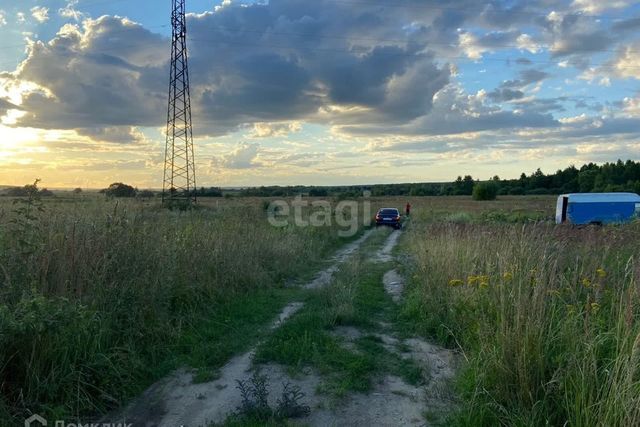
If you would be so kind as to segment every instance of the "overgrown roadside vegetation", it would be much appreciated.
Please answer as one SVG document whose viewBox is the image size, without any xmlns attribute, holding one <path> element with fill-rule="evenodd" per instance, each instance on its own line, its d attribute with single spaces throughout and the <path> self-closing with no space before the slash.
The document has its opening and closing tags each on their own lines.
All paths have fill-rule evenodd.
<svg viewBox="0 0 640 427">
<path fill-rule="evenodd" d="M 476 426 L 513 425 L 627 426 L 640 424 L 640 268 L 637 258 L 640 239 L 640 224 L 605 227 L 573 228 L 528 220 L 526 216 L 512 223 L 486 218 L 477 213 L 455 213 L 465 221 L 455 221 L 447 211 L 439 215 L 414 215 L 411 229 L 402 242 L 409 257 L 405 267 L 411 278 L 401 316 L 407 328 L 452 348 L 460 348 L 468 362 L 456 380 L 462 403 L 459 410 L 447 420 L 446 425 Z"/>
<path fill-rule="evenodd" d="M 262 202 L 204 208 L 186 212 L 163 211 L 157 203 L 126 202 L 93 198 L 43 202 L 35 195 L 15 203 L 5 199 L 0 206 L 0 420 L 12 426 L 31 413 L 39 413 L 50 419 L 77 419 L 113 408 L 174 368 L 184 364 L 199 368 L 198 378 L 203 381 L 216 376 L 215 370 L 235 352 L 248 348 L 296 291 L 285 286 L 314 271 L 330 253 L 349 239 L 339 238 L 336 227 L 273 227 L 268 224 Z"/>
</svg>

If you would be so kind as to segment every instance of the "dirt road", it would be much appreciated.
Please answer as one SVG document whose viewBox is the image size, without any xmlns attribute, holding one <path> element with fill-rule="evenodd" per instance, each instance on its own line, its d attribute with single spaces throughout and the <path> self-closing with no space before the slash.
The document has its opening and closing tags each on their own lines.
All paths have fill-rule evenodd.
<svg viewBox="0 0 640 427">
<path fill-rule="evenodd" d="M 456 357 L 451 351 L 437 347 L 417 338 L 399 339 L 388 325 L 381 323 L 375 334 L 390 352 L 399 358 L 408 358 L 423 367 L 423 371 L 428 373 L 428 381 L 422 385 L 410 385 L 397 376 L 384 375 L 367 394 L 352 394 L 346 397 L 340 405 L 318 390 L 324 378 L 311 369 L 306 369 L 302 375 L 290 376 L 286 368 L 273 363 L 256 366 L 253 360 L 257 347 L 233 358 L 221 368 L 217 380 L 194 385 L 192 372 L 184 369 L 175 372 L 152 386 L 120 413 L 107 416 L 102 422 L 127 422 L 137 426 L 206 426 L 221 423 L 241 405 L 242 397 L 237 385 L 238 380 L 248 381 L 256 369 L 269 379 L 270 403 L 274 406 L 276 397 L 282 394 L 283 383 L 300 387 L 311 413 L 302 419 L 290 420 L 291 423 L 316 426 L 376 426 L 427 425 L 423 415 L 428 408 L 438 409 L 450 404 L 450 397 L 446 391 L 446 382 L 453 376 Z M 330 285 L 335 274 L 345 262 L 354 256 L 375 231 L 369 230 L 362 237 L 343 248 L 334 255 L 332 264 L 303 287 L 307 289 L 316 289 Z M 402 232 L 397 231 L 390 234 L 380 249 L 369 257 L 369 262 L 391 264 L 393 260 L 392 252 Z M 403 278 L 391 267 L 380 286 L 384 286 L 396 303 L 402 299 Z M 275 331 L 306 306 L 302 301 L 295 301 L 286 305 L 270 328 Z M 356 328 L 335 328 L 334 334 L 340 336 L 346 346 L 360 338 L 364 333 Z"/>
</svg>

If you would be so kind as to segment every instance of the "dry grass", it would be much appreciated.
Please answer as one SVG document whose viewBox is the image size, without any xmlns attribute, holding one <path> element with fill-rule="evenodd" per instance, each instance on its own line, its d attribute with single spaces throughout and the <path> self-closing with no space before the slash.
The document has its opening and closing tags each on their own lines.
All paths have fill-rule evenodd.
<svg viewBox="0 0 640 427">
<path fill-rule="evenodd" d="M 0 420 L 32 411 L 53 415 L 75 416 L 104 410 L 136 392 L 179 362 L 178 354 L 197 355 L 199 362 L 216 364 L 236 350 L 264 323 L 274 315 L 286 296 L 284 285 L 310 272 L 345 239 L 338 236 L 338 227 L 272 227 L 267 220 L 263 200 L 217 200 L 204 203 L 200 209 L 186 212 L 166 211 L 157 202 L 119 201 L 83 195 L 77 197 L 13 204 L 11 200 L 0 200 Z M 209 341 L 190 349 L 186 342 L 197 342 L 198 337 L 210 336 Z"/>
<path fill-rule="evenodd" d="M 520 425 L 623 426 L 640 425 L 640 265 L 636 257 L 640 233 L 640 224 L 614 227 L 576 229 L 549 223 L 511 224 L 488 222 L 466 224 L 414 221 L 411 236 L 405 242 L 414 261 L 413 279 L 409 298 L 404 309 L 404 318 L 422 333 L 463 351 L 469 363 L 458 379 L 464 402 L 460 413 L 449 422 L 463 425 Z"/>
</svg>

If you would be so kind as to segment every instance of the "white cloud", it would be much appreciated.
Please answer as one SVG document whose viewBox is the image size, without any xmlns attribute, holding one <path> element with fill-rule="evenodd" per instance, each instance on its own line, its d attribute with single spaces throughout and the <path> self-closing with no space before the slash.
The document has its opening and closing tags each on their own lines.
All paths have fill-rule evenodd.
<svg viewBox="0 0 640 427">
<path fill-rule="evenodd" d="M 636 42 L 621 48 L 613 62 L 613 68 L 618 76 L 627 78 L 628 77 L 640 80 L 640 42 Z"/>
<path fill-rule="evenodd" d="M 2 10 L 0 10 L 0 27 L 4 26 L 7 24 L 6 17 L 6 12 Z"/>
<path fill-rule="evenodd" d="M 21 12 L 17 12 L 16 17 L 18 23 L 21 24 L 26 22 L 26 18 L 25 13 Z"/>
<path fill-rule="evenodd" d="M 459 35 L 459 44 L 461 48 L 464 52 L 467 57 L 474 60 L 478 60 L 481 59 L 482 55 L 486 50 L 479 46 L 477 37 L 472 34 L 467 32 L 464 32 Z"/>
<path fill-rule="evenodd" d="M 533 40 L 531 36 L 527 34 L 521 34 L 516 40 L 518 48 L 520 49 L 529 51 L 531 53 L 537 53 L 541 50 L 541 46 Z"/>
<path fill-rule="evenodd" d="M 214 157 L 214 165 L 220 167 L 227 169 L 244 169 L 260 167 L 261 163 L 257 160 L 260 148 L 259 144 L 241 143 L 232 152 L 222 156 Z"/>
<path fill-rule="evenodd" d="M 34 19 L 40 23 L 43 23 L 49 20 L 49 9 L 45 7 L 41 6 L 36 6 L 30 9 L 31 13 Z"/>
<path fill-rule="evenodd" d="M 613 9 L 619 9 L 626 8 L 634 2 L 630 0 L 574 0 L 571 6 L 576 9 L 580 11 L 591 13 L 600 13 L 606 10 Z"/>
<path fill-rule="evenodd" d="M 627 116 L 632 117 L 640 117 L 640 96 L 632 98 L 627 97 L 623 99 L 623 111 Z"/>
<path fill-rule="evenodd" d="M 302 124 L 297 121 L 286 123 L 255 123 L 250 136 L 254 138 L 283 137 L 293 133 L 299 132 L 302 128 Z"/>
<path fill-rule="evenodd" d="M 79 0 L 69 0 L 65 6 L 65 7 L 58 9 L 58 13 L 61 17 L 66 18 L 72 19 L 76 21 L 80 21 L 85 18 L 85 14 L 79 11 L 75 8 L 77 5 Z"/>
<path fill-rule="evenodd" d="M 223 0 L 220 5 L 216 5 L 214 8 L 214 12 L 215 10 L 216 12 L 225 7 L 227 7 L 231 5 L 232 4 L 232 0 Z"/>
</svg>

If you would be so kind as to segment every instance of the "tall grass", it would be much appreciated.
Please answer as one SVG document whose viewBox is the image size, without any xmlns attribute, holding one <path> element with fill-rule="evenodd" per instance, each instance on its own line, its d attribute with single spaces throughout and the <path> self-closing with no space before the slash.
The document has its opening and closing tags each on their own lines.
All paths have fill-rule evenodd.
<svg viewBox="0 0 640 427">
<path fill-rule="evenodd" d="M 273 227 L 268 224 L 265 211 L 259 203 L 208 208 L 185 212 L 170 212 L 152 204 L 86 199 L 64 203 L 51 202 L 43 203 L 36 199 L 17 205 L 3 200 L 0 205 L 0 422 L 34 411 L 55 416 L 79 416 L 89 413 L 98 413 L 117 405 L 151 381 L 170 365 L 185 331 L 195 329 L 203 319 L 228 308 L 227 303 L 243 296 L 249 305 L 256 290 L 278 287 L 314 266 L 342 241 L 334 227 Z M 222 319 L 218 329 L 227 329 L 234 319 Z"/>
<path fill-rule="evenodd" d="M 617 227 L 574 229 L 541 223 L 526 225 L 433 223 L 414 226 L 414 234 L 407 244 L 415 262 L 412 284 L 403 314 L 420 332 L 452 347 L 460 347 L 468 362 L 459 379 L 462 398 L 461 409 L 451 422 L 461 425 L 512 425 L 627 426 L 640 424 L 640 263 L 637 258 L 640 239 L 640 224 Z"/>
</svg>

